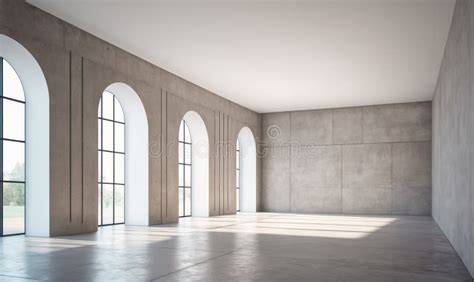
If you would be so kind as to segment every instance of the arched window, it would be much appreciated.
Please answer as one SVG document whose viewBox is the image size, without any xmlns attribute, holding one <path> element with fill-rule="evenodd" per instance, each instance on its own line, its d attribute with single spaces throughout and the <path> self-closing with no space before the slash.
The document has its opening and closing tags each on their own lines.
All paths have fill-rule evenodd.
<svg viewBox="0 0 474 282">
<path fill-rule="evenodd" d="M 256 195 L 257 197 L 256 184 L 256 145 L 254 136 L 249 127 L 243 127 L 240 131 L 236 142 L 237 146 L 237 166 L 236 179 L 237 183 L 236 188 L 237 199 L 238 199 L 237 211 L 248 212 L 256 212 L 257 208 Z"/>
<path fill-rule="evenodd" d="M 98 162 L 99 174 L 98 197 L 98 203 L 99 207 L 98 220 L 99 225 L 103 225 L 120 224 L 125 223 L 125 120 L 122 108 L 117 98 L 110 92 L 104 91 L 99 103 L 98 126 L 99 130 L 98 135 Z"/>
<path fill-rule="evenodd" d="M 0 236 L 20 234 L 25 233 L 25 186 L 26 186 L 25 173 L 25 99 L 23 87 L 18 75 L 13 68 L 7 61 L 0 57 L 0 75 L 2 84 L 0 88 L 0 161 L 0 165 L 2 172 L 0 180 L 0 194 L 2 199 L 3 205 L 0 211 L 0 221 L 1 219 L 0 232 Z"/>
<path fill-rule="evenodd" d="M 183 119 L 180 124 L 179 133 L 178 147 L 179 153 L 178 167 L 179 171 L 179 217 L 187 217 L 192 215 L 192 141 L 190 132 L 186 122 Z"/>
<path fill-rule="evenodd" d="M 236 146 L 236 211 L 239 212 L 240 212 L 240 165 L 241 161 L 240 154 L 240 145 L 238 140 L 237 139 Z"/>
</svg>

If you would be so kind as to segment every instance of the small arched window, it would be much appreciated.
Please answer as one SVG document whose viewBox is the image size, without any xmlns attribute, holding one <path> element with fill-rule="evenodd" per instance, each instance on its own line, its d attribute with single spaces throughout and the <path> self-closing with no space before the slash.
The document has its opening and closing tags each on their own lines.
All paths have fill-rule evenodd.
<svg viewBox="0 0 474 282">
<path fill-rule="evenodd" d="M 25 233 L 25 188 L 26 184 L 25 173 L 25 100 L 24 91 L 19 77 L 13 68 L 7 61 L 0 57 L 0 75 L 2 84 L 0 88 L 0 114 L 1 118 L 0 123 L 0 165 L 2 173 L 0 181 L 0 193 L 4 207 L 0 210 L 0 236 L 21 234 Z"/>
<path fill-rule="evenodd" d="M 240 167 L 241 163 L 240 150 L 240 145 L 238 140 L 237 139 L 236 146 L 236 211 L 239 212 L 240 212 Z"/>
<path fill-rule="evenodd" d="M 238 162 L 236 165 L 237 169 L 236 174 L 236 194 L 237 201 L 236 211 L 247 212 L 256 212 L 257 208 L 256 195 L 257 197 L 256 186 L 256 163 L 257 159 L 256 154 L 256 146 L 255 139 L 251 130 L 247 127 L 243 127 L 240 131 L 236 142 L 237 146 L 237 156 L 236 161 Z"/>
<path fill-rule="evenodd" d="M 187 217 L 192 215 L 192 141 L 189 129 L 185 121 L 183 119 L 180 124 L 179 133 L 178 148 L 179 152 L 178 156 L 179 156 L 178 164 L 179 174 L 179 217 Z"/>
<path fill-rule="evenodd" d="M 99 178 L 98 189 L 98 203 L 99 207 L 98 222 L 100 226 L 125 223 L 125 120 L 123 111 L 119 101 L 110 91 L 104 91 L 99 103 L 98 116 L 98 174 Z"/>
</svg>

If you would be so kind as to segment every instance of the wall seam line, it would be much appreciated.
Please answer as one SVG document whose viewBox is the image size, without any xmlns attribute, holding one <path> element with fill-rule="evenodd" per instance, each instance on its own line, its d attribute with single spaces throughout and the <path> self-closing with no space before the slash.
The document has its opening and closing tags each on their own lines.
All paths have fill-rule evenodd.
<svg viewBox="0 0 474 282">
<path fill-rule="evenodd" d="M 391 167 L 390 184 L 390 214 L 393 214 L 393 167 L 394 163 L 393 156 L 393 144 L 391 144 Z"/>
<path fill-rule="evenodd" d="M 292 212 L 292 145 L 291 147 L 292 141 L 292 112 L 290 112 L 289 116 L 290 124 L 290 128 L 289 132 L 290 136 L 289 157 L 289 200 L 289 212 Z"/>
<path fill-rule="evenodd" d="M 84 102 L 84 57 L 81 57 L 81 222 L 84 223 L 84 106 L 83 108 Z"/>
<path fill-rule="evenodd" d="M 72 51 L 69 51 L 69 222 L 72 222 Z"/>
</svg>

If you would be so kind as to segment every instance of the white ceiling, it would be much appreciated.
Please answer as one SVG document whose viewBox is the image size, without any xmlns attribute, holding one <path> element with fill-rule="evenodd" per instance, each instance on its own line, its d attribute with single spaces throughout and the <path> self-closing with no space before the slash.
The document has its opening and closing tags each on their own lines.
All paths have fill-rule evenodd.
<svg viewBox="0 0 474 282">
<path fill-rule="evenodd" d="M 268 1 L 141 0 L 27 0 L 32 4 L 53 14 L 101 38 L 165 69 L 237 103 L 259 112 L 268 112 L 406 102 L 431 100 L 435 86 L 452 15 L 455 0 L 308 0 Z"/>
</svg>

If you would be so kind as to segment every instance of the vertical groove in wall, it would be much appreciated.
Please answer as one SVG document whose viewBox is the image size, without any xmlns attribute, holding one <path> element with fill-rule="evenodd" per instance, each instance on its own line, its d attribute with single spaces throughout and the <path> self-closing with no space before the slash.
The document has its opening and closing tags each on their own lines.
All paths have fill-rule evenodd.
<svg viewBox="0 0 474 282">
<path fill-rule="evenodd" d="M 226 148 L 225 144 L 226 128 L 225 126 L 226 122 L 226 115 L 227 114 L 223 113 L 222 126 L 222 136 L 221 140 L 222 154 L 221 158 L 222 160 L 222 174 L 223 172 L 222 185 L 221 183 L 223 193 L 222 204 L 222 214 L 226 214 L 226 199 L 227 195 L 226 186 L 226 175 L 227 177 L 226 168 L 226 159 L 225 161 L 226 155 Z"/>
<path fill-rule="evenodd" d="M 168 179 L 167 175 L 168 171 L 168 122 L 168 92 L 165 91 L 163 94 L 164 94 L 164 99 L 165 101 L 162 116 L 164 120 L 164 134 L 163 138 L 165 141 L 164 148 L 165 146 L 164 157 L 163 162 L 163 166 L 165 170 L 163 176 L 164 174 L 165 194 L 165 201 L 163 202 L 165 207 L 164 209 L 165 211 L 165 218 L 167 222 L 168 220 Z"/>
<path fill-rule="evenodd" d="M 215 145 L 215 164 L 214 162 L 215 168 L 215 196 L 214 194 L 216 204 L 215 209 L 216 207 L 216 215 L 220 215 L 220 150 L 219 144 L 220 132 L 220 125 L 221 115 L 220 111 L 216 111 L 216 124 Z"/>
<path fill-rule="evenodd" d="M 163 89 L 161 89 L 160 96 L 160 106 L 161 110 L 160 114 L 161 122 L 159 130 L 160 150 L 161 154 L 160 155 L 160 173 L 159 178 L 160 176 L 160 187 L 159 191 L 160 199 L 159 204 L 160 202 L 160 223 L 163 223 L 163 205 L 162 200 L 163 186 L 163 151 L 163 121 Z"/>
<path fill-rule="evenodd" d="M 84 102 L 84 57 L 81 56 L 81 222 L 84 223 L 84 125 L 83 127 L 84 119 L 84 106 L 83 108 Z"/>
<path fill-rule="evenodd" d="M 224 112 L 222 115 L 222 122 L 221 126 L 222 130 L 221 143 L 221 158 L 222 178 L 221 184 L 222 194 L 222 213 L 224 216 L 225 212 L 225 208 L 226 188 L 225 182 L 226 180 L 225 161 L 225 145 L 224 141 L 225 135 L 225 122 L 226 116 Z"/>
<path fill-rule="evenodd" d="M 163 182 L 164 176 L 164 161 L 163 157 L 164 153 L 163 131 L 164 125 L 164 118 L 163 111 L 164 113 L 163 94 L 163 89 L 161 89 L 160 97 L 161 117 L 161 125 L 159 130 L 160 150 L 161 153 L 160 158 L 161 167 L 160 174 L 160 183 L 161 181 L 160 190 L 160 223 L 163 223 L 163 194 L 164 180 Z"/>
<path fill-rule="evenodd" d="M 223 129 L 222 126 L 223 118 L 223 114 L 224 113 L 220 112 L 219 127 L 219 136 L 218 140 L 219 152 L 219 196 L 220 194 L 219 201 L 219 214 L 222 215 L 222 208 L 223 198 L 222 183 L 223 176 L 222 165 L 222 148 L 220 140 L 222 140 Z"/>
<path fill-rule="evenodd" d="M 220 126 L 220 113 L 218 110 L 217 115 L 216 131 L 215 142 L 215 161 L 216 177 L 215 188 L 216 192 L 215 196 L 217 201 L 216 204 L 216 215 L 220 215 L 220 210 L 219 206 L 220 198 L 219 184 L 220 174 L 220 170 L 219 163 L 220 165 L 219 152 L 219 146 Z"/>
<path fill-rule="evenodd" d="M 228 165 L 228 206 L 229 214 L 231 211 L 231 205 L 233 198 L 234 193 L 232 193 L 232 172 L 233 174 L 232 167 L 232 148 L 233 148 L 231 140 L 231 119 L 229 115 L 228 117 L 228 121 L 227 125 L 228 129 L 227 143 L 228 149 L 228 161 L 227 159 Z"/>
<path fill-rule="evenodd" d="M 220 112 L 220 122 L 219 124 L 220 132 L 218 144 L 219 144 L 219 168 L 220 174 L 219 189 L 220 193 L 219 204 L 219 210 L 221 216 L 223 213 L 224 194 L 223 187 L 223 173 L 224 175 L 223 166 L 223 156 L 221 140 L 223 139 L 224 129 L 223 131 L 224 113 Z"/>
<path fill-rule="evenodd" d="M 216 158 L 217 152 L 217 148 L 215 145 L 217 141 L 218 125 L 218 119 L 217 112 L 214 112 L 214 153 L 213 158 L 214 164 L 213 168 L 214 172 L 214 184 L 213 188 L 214 190 L 213 205 L 213 209 L 214 215 L 217 215 L 217 209 L 216 211 L 217 203 L 217 156 Z"/>
<path fill-rule="evenodd" d="M 227 131 L 225 143 L 226 149 L 226 165 L 227 179 L 226 183 L 227 189 L 227 212 L 231 211 L 230 210 L 230 194 L 231 196 L 230 187 L 230 159 L 229 153 L 230 149 L 229 142 L 229 131 L 230 133 L 229 126 L 229 120 L 230 118 L 227 114 L 226 125 L 226 133 Z"/>
<path fill-rule="evenodd" d="M 224 214 L 226 214 L 228 209 L 228 199 L 229 195 L 228 190 L 228 169 L 227 146 L 227 138 L 228 130 L 227 125 L 228 117 L 229 116 L 225 115 L 224 120 L 224 130 L 223 147 L 224 151 L 223 158 L 224 162 L 223 166 L 224 172 L 224 196 L 225 194 L 224 203 Z"/>
<path fill-rule="evenodd" d="M 221 121 L 221 113 L 222 112 L 218 111 L 217 126 L 217 131 L 215 143 L 216 145 L 216 164 L 215 162 L 216 168 L 216 195 L 217 203 L 216 207 L 217 211 L 217 215 L 220 215 L 220 150 L 219 143 L 221 131 L 220 125 Z"/>
<path fill-rule="evenodd" d="M 290 121 L 289 124 L 289 131 L 290 139 L 289 137 L 290 142 L 289 147 L 289 212 L 293 211 L 292 210 L 292 166 L 292 142 L 292 113 L 290 113 L 289 116 Z"/>
<path fill-rule="evenodd" d="M 340 212 L 342 215 L 343 211 L 343 146 L 341 143 L 340 148 L 340 178 L 341 176 L 340 183 L 341 183 L 340 190 L 340 196 L 341 194 L 340 201 Z"/>
<path fill-rule="evenodd" d="M 69 51 L 69 222 L 72 222 L 72 51 Z"/>
<path fill-rule="evenodd" d="M 394 143 L 390 144 L 391 148 L 391 166 L 390 187 L 390 214 L 393 214 L 393 179 L 393 167 L 394 163 L 393 156 L 393 144 Z"/>
</svg>

